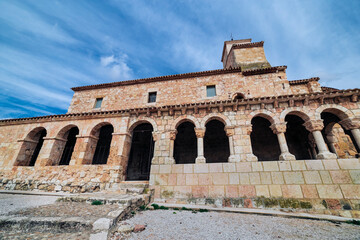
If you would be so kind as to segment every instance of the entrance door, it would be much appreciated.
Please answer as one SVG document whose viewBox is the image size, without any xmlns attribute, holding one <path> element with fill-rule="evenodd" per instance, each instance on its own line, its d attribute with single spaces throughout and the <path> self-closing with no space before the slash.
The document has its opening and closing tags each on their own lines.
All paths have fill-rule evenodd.
<svg viewBox="0 0 360 240">
<path fill-rule="evenodd" d="M 127 171 L 127 180 L 149 180 L 151 161 L 153 157 L 154 147 L 154 143 L 153 139 L 152 134 L 153 129 L 151 124 L 145 123 L 139 125 L 133 130 L 132 141 L 129 160 Z"/>
</svg>

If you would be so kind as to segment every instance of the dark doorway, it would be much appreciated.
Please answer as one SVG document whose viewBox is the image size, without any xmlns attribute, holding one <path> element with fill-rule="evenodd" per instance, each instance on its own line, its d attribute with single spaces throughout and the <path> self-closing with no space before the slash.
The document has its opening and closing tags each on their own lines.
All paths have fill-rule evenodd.
<svg viewBox="0 0 360 240">
<path fill-rule="evenodd" d="M 35 148 L 30 161 L 29 166 L 34 166 L 37 158 L 42 147 L 44 140 L 43 138 L 46 136 L 47 132 L 45 129 L 41 129 L 34 137 L 34 139 L 38 140 L 38 142 Z"/>
<path fill-rule="evenodd" d="M 100 128 L 100 130 L 99 137 L 94 155 L 93 159 L 92 164 L 106 164 L 109 155 L 112 137 L 112 134 L 114 130 L 112 125 L 106 125 Z"/>
<path fill-rule="evenodd" d="M 280 148 L 277 137 L 270 128 L 270 121 L 262 117 L 254 117 L 251 122 L 252 126 L 252 131 L 250 135 L 253 154 L 258 157 L 258 161 L 278 160 L 281 153 Z"/>
<path fill-rule="evenodd" d="M 154 149 L 154 143 L 152 134 L 153 128 L 151 124 L 147 123 L 144 123 L 139 125 L 133 130 L 131 147 L 128 165 L 127 172 L 127 180 L 149 180 L 151 161 L 153 157 Z"/>
<path fill-rule="evenodd" d="M 297 160 L 314 159 L 316 158 L 316 151 L 315 146 L 310 146 L 310 139 L 312 136 L 310 132 L 303 126 L 304 120 L 298 116 L 294 115 L 288 115 L 284 118 L 287 123 L 287 128 L 285 134 L 289 150 L 289 152 L 295 156 Z"/>
<path fill-rule="evenodd" d="M 64 148 L 59 164 L 60 165 L 69 165 L 74 148 L 74 147 L 76 143 L 76 135 L 80 134 L 79 133 L 79 129 L 76 127 L 72 127 L 65 135 L 65 136 L 68 135 L 67 137 L 67 141 Z"/>
<path fill-rule="evenodd" d="M 204 154 L 207 163 L 227 162 L 230 154 L 229 144 L 229 140 L 226 134 L 224 129 L 225 125 L 221 122 L 217 120 L 210 120 L 206 125 L 206 130 L 204 138 Z"/>
<path fill-rule="evenodd" d="M 180 124 L 177 128 L 177 133 L 176 138 L 174 144 L 174 157 L 177 164 L 181 164 L 194 163 L 197 156 L 197 140 L 194 128 L 195 127 L 193 123 L 189 122 L 185 122 Z"/>
</svg>

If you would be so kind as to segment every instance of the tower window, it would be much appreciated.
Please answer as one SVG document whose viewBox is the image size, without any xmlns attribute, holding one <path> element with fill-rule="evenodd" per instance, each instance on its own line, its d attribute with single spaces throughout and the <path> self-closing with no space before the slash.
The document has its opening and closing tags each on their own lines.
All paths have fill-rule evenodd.
<svg viewBox="0 0 360 240">
<path fill-rule="evenodd" d="M 152 103 L 157 101 L 156 100 L 157 92 L 150 92 L 148 96 L 148 103 Z"/>
<path fill-rule="evenodd" d="M 97 98 L 96 101 L 94 108 L 97 109 L 97 108 L 101 108 L 102 103 L 103 99 L 104 98 Z"/>
<path fill-rule="evenodd" d="M 211 86 L 207 86 L 206 91 L 207 89 L 207 97 L 212 97 L 216 96 L 216 90 L 215 85 L 209 85 Z"/>
</svg>

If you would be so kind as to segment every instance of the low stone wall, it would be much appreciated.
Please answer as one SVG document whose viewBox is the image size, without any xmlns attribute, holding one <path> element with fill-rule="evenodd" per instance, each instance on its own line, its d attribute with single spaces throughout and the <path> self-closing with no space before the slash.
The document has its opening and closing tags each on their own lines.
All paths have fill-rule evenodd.
<svg viewBox="0 0 360 240">
<path fill-rule="evenodd" d="M 74 193 L 85 192 L 93 192 L 103 190 L 115 190 L 119 189 L 120 175 L 122 169 L 120 166 L 102 165 L 75 165 L 71 166 L 55 166 L 33 167 L 25 167 L 21 166 L 3 169 L 0 170 L 0 189 L 9 190 L 31 190 L 54 191 L 61 191 Z"/>
<path fill-rule="evenodd" d="M 226 206 L 256 208 L 269 208 L 282 209 L 338 215 L 348 217 L 360 218 L 360 159 L 339 159 L 337 160 L 308 160 L 286 161 L 251 162 L 227 163 L 197 164 L 157 165 L 152 165 L 151 169 L 150 184 L 155 191 L 155 201 L 161 202 L 206 204 Z"/>
</svg>

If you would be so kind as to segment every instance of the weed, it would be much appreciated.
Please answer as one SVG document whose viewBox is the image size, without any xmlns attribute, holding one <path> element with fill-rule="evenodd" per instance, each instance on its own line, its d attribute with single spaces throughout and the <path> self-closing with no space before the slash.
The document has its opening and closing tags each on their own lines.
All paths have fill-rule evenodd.
<svg viewBox="0 0 360 240">
<path fill-rule="evenodd" d="M 131 214 L 134 215 L 137 213 L 135 211 L 131 211 Z"/>
<path fill-rule="evenodd" d="M 98 200 L 93 200 L 95 201 L 92 201 L 91 205 L 103 205 L 103 203 L 102 202 Z"/>
<path fill-rule="evenodd" d="M 166 210 L 170 209 L 169 208 L 164 206 L 160 206 L 159 209 Z"/>
<path fill-rule="evenodd" d="M 208 210 L 206 209 L 199 209 L 199 212 L 208 212 Z"/>
<path fill-rule="evenodd" d="M 176 214 L 176 212 L 173 212 L 173 214 Z"/>
<path fill-rule="evenodd" d="M 347 221 L 345 222 L 349 224 L 360 225 L 360 221 L 358 220 L 353 220 L 355 219 Z"/>
<path fill-rule="evenodd" d="M 154 210 L 156 210 L 160 208 L 158 204 L 152 204 L 151 206 L 155 207 L 154 208 Z"/>
<path fill-rule="evenodd" d="M 144 205 L 143 205 L 139 207 L 139 210 L 142 211 L 147 210 L 147 207 Z"/>
</svg>

